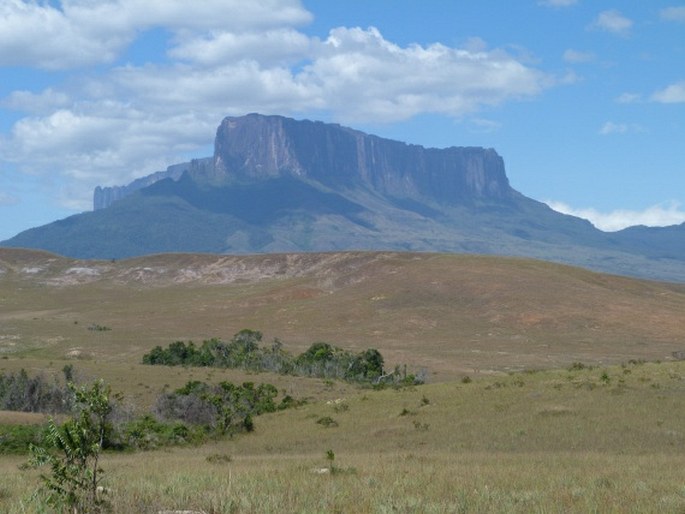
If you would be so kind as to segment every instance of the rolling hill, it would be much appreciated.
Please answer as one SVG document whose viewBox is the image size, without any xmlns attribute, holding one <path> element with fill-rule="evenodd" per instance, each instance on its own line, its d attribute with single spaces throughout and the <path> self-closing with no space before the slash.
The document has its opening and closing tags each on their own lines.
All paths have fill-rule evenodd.
<svg viewBox="0 0 685 514">
<path fill-rule="evenodd" d="M 487 256 L 386 252 L 309 253 L 232 256 L 193 254 L 166 254 L 116 261 L 82 261 L 37 251 L 2 249 L 0 253 L 0 284 L 3 290 L 0 339 L 4 354 L 39 359 L 81 358 L 123 367 L 136 362 L 155 345 L 166 345 L 177 339 L 229 338 L 244 327 L 264 331 L 266 341 L 278 336 L 290 349 L 301 351 L 320 339 L 349 349 L 379 348 L 389 365 L 406 363 L 416 369 L 425 368 L 433 380 L 449 380 L 467 374 L 566 366 L 573 362 L 614 363 L 643 359 L 669 359 L 672 353 L 685 349 L 685 327 L 681 321 L 685 306 L 685 287 L 608 275 L 536 260 Z M 93 326 L 109 327 L 110 331 L 93 331 Z"/>
</svg>

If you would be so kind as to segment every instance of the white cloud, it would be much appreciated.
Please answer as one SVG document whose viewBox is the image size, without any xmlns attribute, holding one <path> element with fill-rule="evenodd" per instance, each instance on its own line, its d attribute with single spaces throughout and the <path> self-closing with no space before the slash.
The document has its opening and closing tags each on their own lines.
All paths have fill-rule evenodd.
<svg viewBox="0 0 685 514">
<path fill-rule="evenodd" d="M 607 10 L 600 13 L 590 26 L 590 28 L 606 31 L 618 35 L 625 36 L 629 34 L 633 25 L 633 21 L 625 17 L 617 10 Z"/>
<path fill-rule="evenodd" d="M 0 8 L 0 64 L 19 63 L 23 66 L 62 68 L 109 61 L 142 31 L 159 25 L 171 32 L 166 64 L 103 66 L 95 73 L 68 80 L 68 93 L 53 86 L 41 92 L 15 91 L 0 101 L 1 106 L 26 113 L 7 134 L 0 134 L 0 154 L 4 160 L 16 163 L 23 172 L 66 178 L 70 208 L 88 209 L 93 186 L 119 184 L 179 161 L 211 143 L 221 117 L 256 112 L 325 117 L 345 122 L 392 122 L 424 113 L 437 113 L 457 118 L 509 101 L 530 98 L 560 81 L 501 49 L 489 49 L 483 40 L 470 40 L 464 48 L 437 44 L 400 46 L 388 40 L 375 28 L 335 28 L 325 40 L 306 36 L 295 27 L 312 19 L 297 0 L 206 0 L 192 4 L 178 0 L 115 0 L 95 2 L 88 0 L 64 0 L 58 9 L 49 4 L 8 0 Z M 7 35 L 1 29 L 11 21 L 32 32 L 35 45 L 31 51 L 18 46 L 18 32 Z M 47 43 L 34 37 L 40 18 L 50 18 L 62 38 Z M 92 38 L 94 43 L 81 54 L 72 47 Z M 480 129 L 496 129 L 496 123 L 481 121 Z M 10 47 L 17 55 L 9 56 Z"/>
<path fill-rule="evenodd" d="M 83 18 L 85 9 L 76 2 L 64 4 L 64 11 L 47 4 L 17 0 L 6 0 L 0 6 L 0 65 L 34 66 L 49 69 L 59 69 L 99 62 L 111 62 L 118 51 L 131 41 L 133 30 L 97 23 L 89 22 Z"/>
<path fill-rule="evenodd" d="M 637 133 L 644 132 L 644 128 L 637 124 L 631 123 L 617 123 L 608 121 L 603 124 L 599 131 L 599 134 L 604 135 L 614 134 L 618 134 Z"/>
<path fill-rule="evenodd" d="M 333 29 L 321 46 L 319 54 L 296 78 L 316 88 L 318 97 L 343 120 L 395 121 L 409 118 L 420 113 L 432 112 L 458 117 L 486 106 L 497 105 L 505 101 L 535 96 L 552 83 L 552 78 L 521 63 L 502 50 L 476 51 L 436 44 L 425 46 L 413 45 L 403 48 L 383 38 L 378 29 L 342 28 Z"/>
<path fill-rule="evenodd" d="M 665 88 L 654 93 L 651 97 L 652 101 L 663 103 L 685 103 L 685 80 L 677 83 L 670 85 Z"/>
<path fill-rule="evenodd" d="M 591 52 L 583 52 L 571 49 L 567 49 L 563 54 L 563 58 L 566 62 L 575 63 L 585 63 L 594 61 L 596 58 L 595 54 Z"/>
<path fill-rule="evenodd" d="M 210 66 L 239 61 L 248 56 L 251 60 L 256 60 L 263 64 L 296 62 L 311 53 L 310 48 L 313 43 L 307 36 L 291 28 L 282 28 L 263 32 L 238 33 L 222 32 L 217 34 L 205 35 L 189 39 L 179 44 L 168 53 L 171 57 Z"/>
<path fill-rule="evenodd" d="M 502 127 L 502 123 L 493 120 L 481 118 L 473 118 L 469 120 L 472 127 L 472 131 L 478 133 L 492 133 L 498 131 Z"/>
<path fill-rule="evenodd" d="M 604 231 L 616 231 L 631 226 L 641 225 L 650 226 L 666 226 L 680 224 L 685 222 L 685 213 L 680 203 L 674 201 L 662 203 L 648 207 L 642 211 L 628 210 L 621 209 L 608 212 L 601 212 L 593 208 L 574 208 L 562 202 L 546 201 L 547 205 L 556 211 L 589 220 L 594 226 Z"/>
<path fill-rule="evenodd" d="M 37 114 L 48 112 L 70 105 L 70 100 L 67 94 L 49 88 L 38 94 L 33 93 L 29 91 L 13 91 L 7 98 L 0 100 L 0 106 L 10 109 Z"/>
<path fill-rule="evenodd" d="M 660 15 L 661 19 L 666 21 L 681 22 L 685 22 L 685 6 L 675 6 L 673 7 L 664 8 L 660 10 Z"/>
<path fill-rule="evenodd" d="M 63 0 L 54 4 L 20 0 L 4 0 L 0 5 L 0 65 L 34 66 L 54 70 L 111 62 L 131 43 L 139 32 L 155 27 L 165 27 L 172 31 L 180 42 L 198 31 L 268 29 L 288 25 L 299 25 L 311 21 L 311 14 L 304 9 L 299 0 L 203 0 L 190 4 L 182 0 L 104 0 L 95 2 L 91 0 Z"/>
</svg>

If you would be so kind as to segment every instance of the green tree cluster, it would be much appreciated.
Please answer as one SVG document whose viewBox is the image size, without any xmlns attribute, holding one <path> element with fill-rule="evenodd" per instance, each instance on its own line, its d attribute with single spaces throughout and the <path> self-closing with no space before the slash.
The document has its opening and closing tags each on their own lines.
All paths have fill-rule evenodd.
<svg viewBox="0 0 685 514">
<path fill-rule="evenodd" d="M 358 353 L 348 351 L 324 342 L 316 342 L 300 355 L 294 356 L 284 350 L 281 343 L 277 338 L 270 346 L 260 345 L 263 333 L 245 328 L 239 332 L 227 343 L 217 339 L 210 339 L 197 346 L 192 342 L 175 341 L 166 348 L 158 346 L 143 356 L 143 364 L 164 365 L 207 366 L 233 368 L 241 368 L 252 371 L 266 371 L 312 377 L 341 379 L 352 382 L 372 383 L 380 381 L 384 375 L 384 359 L 378 350 L 371 348 Z"/>
</svg>

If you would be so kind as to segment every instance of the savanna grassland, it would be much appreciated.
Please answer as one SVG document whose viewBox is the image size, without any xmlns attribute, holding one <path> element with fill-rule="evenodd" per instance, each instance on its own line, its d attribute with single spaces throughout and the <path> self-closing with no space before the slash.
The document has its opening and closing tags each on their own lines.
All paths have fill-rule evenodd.
<svg viewBox="0 0 685 514">
<path fill-rule="evenodd" d="M 135 408 L 148 409 L 161 389 L 180 387 L 189 380 L 272 382 L 281 392 L 309 400 L 304 406 L 255 417 L 255 431 L 197 446 L 128 453 L 106 453 L 102 463 L 115 512 L 157 512 L 171 509 L 222 512 L 685 512 L 685 363 L 672 355 L 685 349 L 685 286 L 634 280 L 531 260 L 430 254 L 362 253 L 254 256 L 164 255 L 125 261 L 75 261 L 39 252 L 0 249 L 0 372 L 58 373 L 69 363 L 84 377 L 102 377 Z M 427 385 L 381 391 L 336 381 L 210 368 L 143 366 L 140 358 L 153 347 L 177 340 L 227 338 L 242 328 L 257 328 L 295 352 L 320 339 L 354 351 L 373 346 L 381 351 L 388 367 L 406 363 L 411 370 L 427 369 Z M 25 456 L 0 457 L 0 511 L 12 513 L 40 511 L 29 498 L 38 483 L 37 472 L 18 469 Z M 42 422 L 42 416 L 0 412 L 0 424 Z"/>
</svg>

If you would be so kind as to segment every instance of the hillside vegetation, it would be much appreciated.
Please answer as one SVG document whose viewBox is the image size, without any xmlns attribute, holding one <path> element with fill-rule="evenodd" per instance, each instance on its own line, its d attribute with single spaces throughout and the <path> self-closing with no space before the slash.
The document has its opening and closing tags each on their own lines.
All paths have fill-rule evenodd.
<svg viewBox="0 0 685 514">
<path fill-rule="evenodd" d="M 0 249 L 0 372 L 60 377 L 66 365 L 81 379 L 101 378 L 124 397 L 124 405 L 139 413 L 150 412 L 160 394 L 198 383 L 273 384 L 272 392 L 298 399 L 292 408 L 255 417 L 253 431 L 215 439 L 201 446 L 171 447 L 161 451 L 103 454 L 102 465 L 114 512 L 156 513 L 166 510 L 193 510 L 207 514 L 250 512 L 684 512 L 685 484 L 683 477 L 685 434 L 685 346 L 685 286 L 628 279 L 533 260 L 459 255 L 362 252 L 236 256 L 170 254 L 120 261 L 82 261 L 36 251 Z M 295 356 L 324 342 L 356 355 L 372 347 L 382 353 L 386 370 L 406 363 L 410 373 L 427 370 L 427 385 L 380 389 L 327 379 L 222 367 L 144 365 L 142 357 L 164 353 L 176 340 L 200 350 L 205 340 L 227 341 L 244 329 L 262 332 L 265 348 L 277 338 L 283 349 Z M 30 498 L 38 482 L 37 471 L 19 470 L 26 457 L 9 455 L 0 458 L 0 513 L 39 512 Z M 21 433 L 15 426 L 45 423 L 44 415 L 0 411 L 2 434 Z"/>
</svg>

